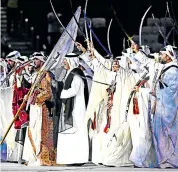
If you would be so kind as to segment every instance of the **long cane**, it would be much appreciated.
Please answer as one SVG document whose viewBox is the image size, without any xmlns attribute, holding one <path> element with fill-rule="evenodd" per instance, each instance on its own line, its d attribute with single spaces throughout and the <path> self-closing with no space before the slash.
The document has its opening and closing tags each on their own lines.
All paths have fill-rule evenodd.
<svg viewBox="0 0 178 172">
<path fill-rule="evenodd" d="M 30 97 L 33 92 L 33 91 L 35 87 L 38 82 L 39 81 L 36 82 L 33 84 L 28 92 L 28 94 L 27 94 L 25 99 L 23 101 L 16 114 L 14 118 L 10 124 L 6 132 L 1 141 L 0 145 L 2 145 L 2 143 L 3 143 L 11 128 L 14 122 L 18 116 L 23 107 L 24 107 L 25 103 L 28 99 L 28 97 Z M 38 77 L 42 71 L 39 71 L 37 74 L 36 78 L 38 78 Z"/>
</svg>

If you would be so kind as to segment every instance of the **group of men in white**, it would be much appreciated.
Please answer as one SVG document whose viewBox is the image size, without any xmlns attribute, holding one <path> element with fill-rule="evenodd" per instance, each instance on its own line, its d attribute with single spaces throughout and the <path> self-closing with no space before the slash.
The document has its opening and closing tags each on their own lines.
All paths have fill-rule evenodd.
<svg viewBox="0 0 178 172">
<path fill-rule="evenodd" d="M 46 75 L 41 78 L 41 82 L 37 85 L 38 89 L 34 102 L 27 100 L 26 105 L 27 120 L 22 113 L 21 115 L 9 132 L 5 140 L 1 145 L 1 157 L 3 153 L 3 144 L 7 144 L 7 155 L 4 161 L 16 161 L 30 165 L 54 165 L 58 164 L 73 165 L 82 165 L 90 161 L 95 164 L 99 165 L 128 167 L 130 166 L 152 168 L 178 168 L 178 162 L 178 62 L 175 47 L 168 45 L 156 53 L 152 54 L 139 46 L 137 41 L 131 40 L 131 46 L 122 52 L 122 56 L 108 58 L 104 58 L 90 43 L 86 50 L 80 43 L 75 43 L 81 55 L 70 53 L 63 57 L 63 68 L 65 75 L 60 81 L 56 81 L 52 73 L 46 71 Z M 13 106 L 16 107 L 14 96 L 14 92 L 17 88 L 26 87 L 30 88 L 47 58 L 42 52 L 35 53 L 29 58 L 21 55 L 16 51 L 12 51 L 5 59 L 1 59 L 0 65 L 1 97 L 0 101 L 1 105 L 1 136 L 3 137 L 14 116 L 12 112 Z M 48 103 L 56 96 L 60 103 L 54 105 L 60 107 L 57 115 L 52 112 L 55 107 L 48 108 Z M 60 93 L 55 95 L 52 89 L 54 82 L 62 86 Z M 23 99 L 25 101 L 27 93 L 23 93 Z M 54 116 L 58 116 L 55 126 Z M 22 80 L 25 80 L 26 84 L 22 84 Z M 57 126 L 58 131 L 54 132 Z"/>
</svg>

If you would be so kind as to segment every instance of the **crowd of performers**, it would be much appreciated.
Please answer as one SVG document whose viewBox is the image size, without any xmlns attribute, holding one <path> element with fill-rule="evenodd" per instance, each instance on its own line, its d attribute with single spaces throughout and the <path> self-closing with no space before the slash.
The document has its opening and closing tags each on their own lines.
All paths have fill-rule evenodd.
<svg viewBox="0 0 178 172">
<path fill-rule="evenodd" d="M 34 82 L 38 73 L 48 57 L 42 52 L 37 52 L 29 57 L 23 56 L 16 50 L 7 55 L 6 59 L 1 59 L 0 64 L 1 95 L 6 92 L 10 87 L 11 95 L 4 96 L 7 100 L 1 99 L 1 105 L 5 104 L 4 107 L 10 104 L 11 109 L 4 109 L 4 111 L 10 110 L 15 116 L 21 106 L 20 112 L 14 122 L 13 129 L 15 128 L 15 137 L 6 137 L 4 144 L 7 143 L 7 156 L 3 159 L 8 162 L 15 161 L 28 165 L 47 166 L 62 165 L 82 165 L 90 161 L 95 164 L 99 165 L 127 167 L 168 168 L 166 167 L 178 168 L 178 62 L 176 56 L 175 47 L 168 45 L 156 53 L 152 54 L 139 46 L 137 40 L 132 39 L 131 46 L 122 52 L 122 56 L 108 59 L 104 58 L 90 43 L 86 50 L 80 43 L 77 43 L 77 47 L 80 53 L 70 53 L 63 57 L 63 76 L 61 80 L 57 80 L 53 73 L 49 71 L 44 72 L 30 97 L 24 102 L 30 89 Z M 6 129 L 3 122 L 4 114 L 2 108 L 1 112 L 2 134 Z M 1 149 L 1 154 L 5 150 Z"/>
</svg>

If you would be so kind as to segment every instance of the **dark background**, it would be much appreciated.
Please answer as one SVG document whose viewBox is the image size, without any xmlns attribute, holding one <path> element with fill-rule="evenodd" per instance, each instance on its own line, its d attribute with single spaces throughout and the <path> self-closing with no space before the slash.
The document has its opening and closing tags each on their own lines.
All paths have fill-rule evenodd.
<svg viewBox="0 0 178 172">
<path fill-rule="evenodd" d="M 107 19 L 107 27 L 110 20 L 114 15 L 110 9 L 110 5 L 112 4 L 116 11 L 118 17 L 124 28 L 128 33 L 129 35 L 138 34 L 139 30 L 139 26 L 143 15 L 149 6 L 152 5 L 151 11 L 147 14 L 146 18 L 151 17 L 151 13 L 153 12 L 155 16 L 159 18 L 165 16 L 166 8 L 166 0 L 88 0 L 87 12 L 87 16 L 91 18 L 94 17 L 103 17 Z M 29 18 L 29 24 L 36 27 L 36 32 L 44 38 L 47 32 L 47 14 L 52 11 L 50 5 L 49 0 L 20 0 L 20 8 L 24 10 L 25 15 Z M 124 33 L 119 26 L 115 20 L 111 27 L 110 38 L 110 42 L 112 51 L 114 55 L 119 55 L 122 49 Z M 62 14 L 61 20 L 66 27 L 72 16 L 72 13 L 70 4 L 70 0 L 52 0 L 54 6 L 56 11 Z M 107 37 L 106 39 L 107 32 L 107 28 L 106 28 L 98 32 L 96 29 L 96 32 L 102 43 L 107 47 Z M 84 9 L 85 4 L 85 0 L 72 0 L 73 11 L 75 11 L 79 5 Z M 178 0 L 172 0 L 173 8 L 175 16 L 178 20 Z M 104 51 L 100 47 L 96 42 L 95 47 L 99 49 L 100 52 L 104 55 L 106 55 Z M 169 3 L 170 10 L 171 12 L 171 3 Z M 146 25 L 146 19 L 144 23 Z M 83 14 L 80 15 L 83 17 Z"/>
</svg>

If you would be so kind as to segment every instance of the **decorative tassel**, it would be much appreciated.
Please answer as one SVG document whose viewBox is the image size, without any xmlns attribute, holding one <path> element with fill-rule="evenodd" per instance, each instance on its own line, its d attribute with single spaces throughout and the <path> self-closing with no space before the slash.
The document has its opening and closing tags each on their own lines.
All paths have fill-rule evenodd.
<svg viewBox="0 0 178 172">
<path fill-rule="evenodd" d="M 134 95 L 133 102 L 133 114 L 135 115 L 139 115 L 139 111 L 138 98 L 135 96 Z"/>
<path fill-rule="evenodd" d="M 104 129 L 104 132 L 107 133 L 108 133 L 109 129 L 108 125 L 107 123 Z"/>
<path fill-rule="evenodd" d="M 111 116 L 108 116 L 107 124 L 106 125 L 104 129 L 104 132 L 107 133 L 108 133 L 109 129 L 110 129 L 111 121 Z"/>
<path fill-rule="evenodd" d="M 109 130 L 111 125 L 111 114 L 112 106 L 108 108 L 107 111 L 107 123 L 104 129 L 104 132 L 107 133 L 108 133 Z M 113 99 L 114 95 L 113 92 L 111 92 L 108 97 L 108 103 L 110 100 L 112 104 L 113 103 Z M 109 92 L 108 88 L 107 91 Z"/>
<path fill-rule="evenodd" d="M 94 130 L 96 129 L 96 112 L 94 112 L 94 120 L 93 120 L 91 128 Z"/>
</svg>

